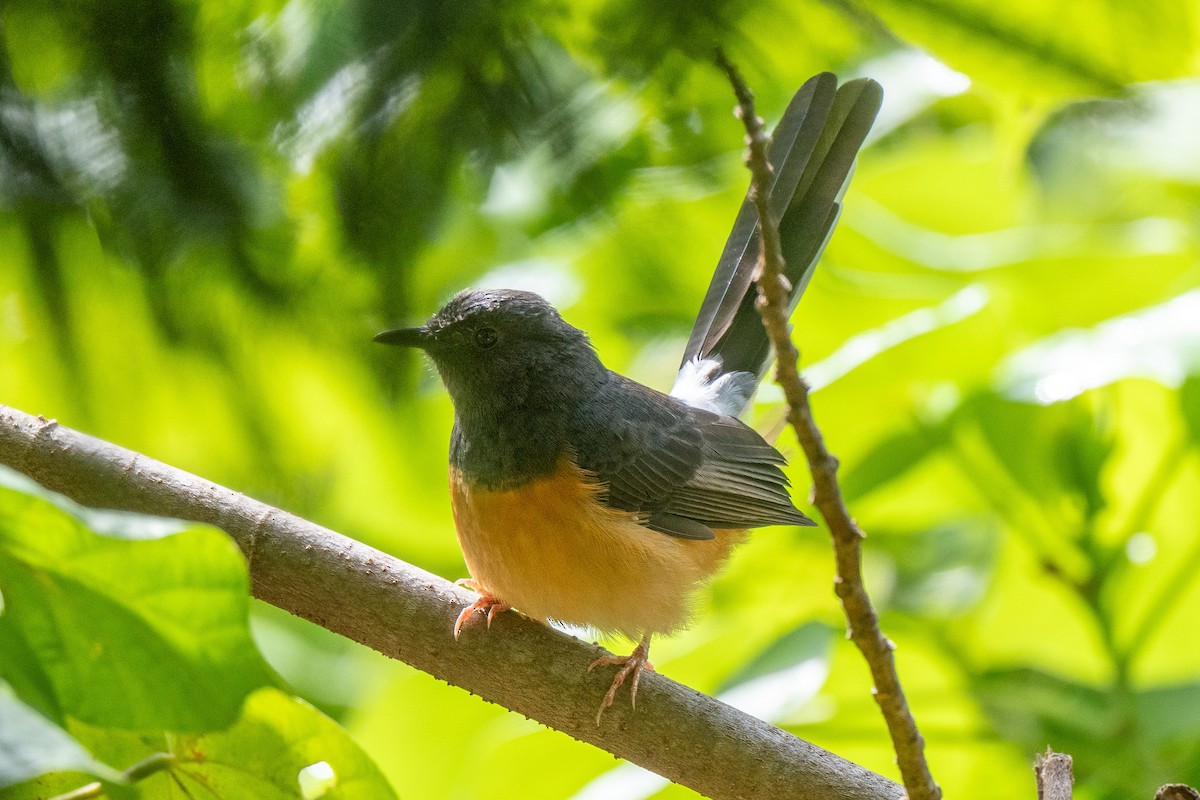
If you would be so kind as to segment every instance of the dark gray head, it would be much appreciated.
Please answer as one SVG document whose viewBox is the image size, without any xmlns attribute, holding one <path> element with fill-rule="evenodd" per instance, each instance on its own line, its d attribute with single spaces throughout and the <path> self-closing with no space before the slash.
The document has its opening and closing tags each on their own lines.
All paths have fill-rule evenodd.
<svg viewBox="0 0 1200 800">
<path fill-rule="evenodd" d="M 552 306 L 535 293 L 513 290 L 465 290 L 454 297 L 422 327 L 387 331 L 375 336 L 375 342 L 421 348 L 431 357 L 447 388 L 460 417 L 488 416 L 497 412 L 510 413 L 515 409 L 546 410 L 568 407 L 591 394 L 608 376 L 584 332 L 566 323 Z"/>
</svg>

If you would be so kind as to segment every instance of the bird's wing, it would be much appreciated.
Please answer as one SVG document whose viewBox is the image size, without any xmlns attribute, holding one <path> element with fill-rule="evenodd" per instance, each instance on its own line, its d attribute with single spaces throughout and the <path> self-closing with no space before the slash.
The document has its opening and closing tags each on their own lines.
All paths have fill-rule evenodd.
<svg viewBox="0 0 1200 800">
<path fill-rule="evenodd" d="M 593 474 L 605 489 L 601 500 L 612 507 L 644 514 L 648 528 L 677 537 L 693 539 L 713 539 L 713 529 L 738 529 L 780 524 L 814 524 L 791 504 L 782 456 L 757 433 L 736 419 L 697 409 L 613 373 L 609 384 L 578 413 L 570 438 L 579 465 Z"/>
<path fill-rule="evenodd" d="M 816 524 L 792 505 L 788 488 L 788 481 L 781 468 L 787 460 L 756 432 L 737 419 L 698 410 L 692 413 L 703 441 L 704 456 L 696 473 L 672 495 L 662 511 L 699 521 L 711 528 L 749 528 L 780 524 L 809 525 Z"/>
</svg>

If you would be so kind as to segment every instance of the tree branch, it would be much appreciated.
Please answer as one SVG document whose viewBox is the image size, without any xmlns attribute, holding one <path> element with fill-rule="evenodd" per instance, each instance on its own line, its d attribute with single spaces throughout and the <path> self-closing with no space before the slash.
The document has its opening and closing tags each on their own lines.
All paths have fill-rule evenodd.
<svg viewBox="0 0 1200 800">
<path fill-rule="evenodd" d="M 924 742 L 906 702 L 895 667 L 893 643 L 884 636 L 862 581 L 861 542 L 865 535 L 854 522 L 844 504 L 836 476 L 838 461 L 827 449 L 811 412 L 808 387 L 798 372 L 798 354 L 788 332 L 788 286 L 776 220 L 770 210 L 771 169 L 767 154 L 769 140 L 754 109 L 753 96 L 735 66 L 718 50 L 717 61 L 728 76 L 738 100 L 738 109 L 747 133 L 747 165 L 752 175 L 751 194 L 759 213 L 761 249 L 756 281 L 760 291 L 756 304 L 777 357 L 775 378 L 785 393 L 789 409 L 788 416 L 808 460 L 813 479 L 813 501 L 832 534 L 836 563 L 835 589 L 844 606 L 850 636 L 867 660 L 875 684 L 874 693 L 889 729 L 905 788 L 911 800 L 938 800 L 942 793 L 933 779 L 924 756 Z"/>
<path fill-rule="evenodd" d="M 586 673 L 585 666 L 605 651 L 515 614 L 501 615 L 490 630 L 472 624 L 457 643 L 451 633 L 456 614 L 473 597 L 445 580 L 349 538 L 152 459 L 5 406 L 0 406 L 0 462 L 83 504 L 193 520 L 219 526 L 236 540 L 248 562 L 255 596 L 489 700 L 651 770 L 712 798 L 770 797 L 797 800 L 874 800 L 901 797 L 902 788 L 889 780 L 656 673 L 643 675 L 636 711 L 617 703 L 597 728 L 593 712 L 609 682 L 608 676 Z"/>
</svg>

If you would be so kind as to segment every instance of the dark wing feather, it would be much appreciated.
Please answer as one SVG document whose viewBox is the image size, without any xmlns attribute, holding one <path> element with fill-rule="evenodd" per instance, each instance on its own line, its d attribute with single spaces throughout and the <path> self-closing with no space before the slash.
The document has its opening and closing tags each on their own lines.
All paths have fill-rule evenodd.
<svg viewBox="0 0 1200 800">
<path fill-rule="evenodd" d="M 698 471 L 673 494 L 665 510 L 698 519 L 715 528 L 746 528 L 777 524 L 813 525 L 812 521 L 794 507 L 790 499 L 787 478 L 779 467 L 785 462 L 782 456 L 756 432 L 736 419 L 693 409 L 694 421 L 704 441 L 704 457 Z"/>
<path fill-rule="evenodd" d="M 714 538 L 711 529 L 671 519 L 653 520 L 654 512 L 665 509 L 674 491 L 688 482 L 700 469 L 704 459 L 704 439 L 689 418 L 687 406 L 615 373 L 610 373 L 610 381 L 587 403 L 575 410 L 569 435 L 577 463 L 595 476 L 605 489 L 602 500 L 612 507 L 646 514 L 647 526 L 684 538 Z"/>
<path fill-rule="evenodd" d="M 570 438 L 578 464 L 593 474 L 605 489 L 602 500 L 612 507 L 644 514 L 648 528 L 680 538 L 711 539 L 715 528 L 749 528 L 780 524 L 814 524 L 790 502 L 783 457 L 758 434 L 738 420 L 694 408 L 612 372 L 610 381 L 574 417 Z"/>
</svg>

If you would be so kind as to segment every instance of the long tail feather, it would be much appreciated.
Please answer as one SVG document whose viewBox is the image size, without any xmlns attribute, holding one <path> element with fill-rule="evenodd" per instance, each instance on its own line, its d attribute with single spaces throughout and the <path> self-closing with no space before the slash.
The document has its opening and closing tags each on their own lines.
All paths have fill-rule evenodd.
<svg viewBox="0 0 1200 800">
<path fill-rule="evenodd" d="M 790 308 L 797 304 L 833 231 L 856 158 L 882 103 L 882 88 L 869 78 L 850 81 L 838 88 L 833 74 L 823 73 L 807 81 L 795 95 L 773 135 L 769 157 L 774 173 L 770 206 L 779 221 L 782 248 L 791 285 Z M 722 362 L 721 373 L 747 372 L 761 379 L 771 359 L 768 340 L 754 307 L 753 273 L 758 259 L 760 234 L 755 206 L 748 196 L 743 204 L 717 266 L 688 343 L 682 363 L 719 357 Z"/>
</svg>

